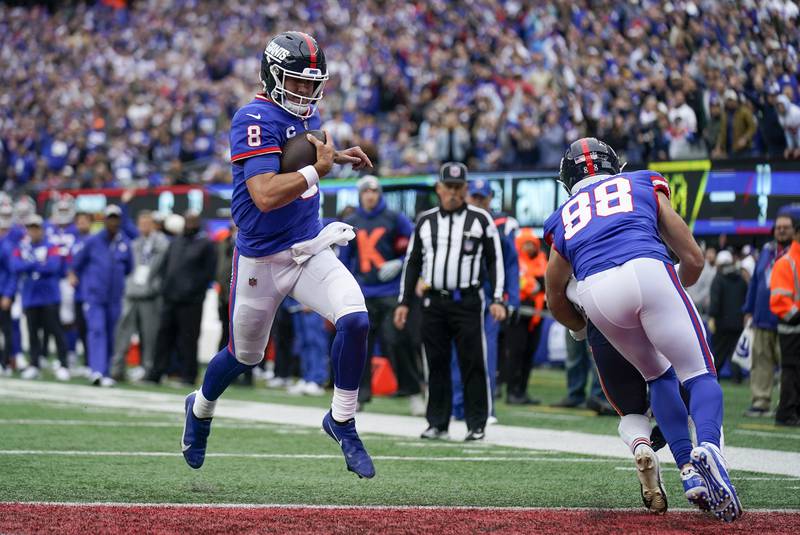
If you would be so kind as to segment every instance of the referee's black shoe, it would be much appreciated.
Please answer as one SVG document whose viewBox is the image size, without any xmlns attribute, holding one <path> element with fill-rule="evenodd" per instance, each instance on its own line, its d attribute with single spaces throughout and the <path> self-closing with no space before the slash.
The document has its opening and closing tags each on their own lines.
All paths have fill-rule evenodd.
<svg viewBox="0 0 800 535">
<path fill-rule="evenodd" d="M 465 441 L 477 441 L 485 439 L 485 433 L 483 428 L 477 428 L 472 430 L 469 430 L 465 438 Z"/>
</svg>

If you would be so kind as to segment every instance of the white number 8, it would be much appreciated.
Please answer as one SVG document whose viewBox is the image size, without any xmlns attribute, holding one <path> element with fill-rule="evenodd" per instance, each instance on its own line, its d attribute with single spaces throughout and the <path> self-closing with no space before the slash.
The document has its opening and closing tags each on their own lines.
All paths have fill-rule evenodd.
<svg viewBox="0 0 800 535">
<path fill-rule="evenodd" d="M 248 146 L 253 147 L 257 147 L 261 145 L 261 129 L 259 125 L 250 125 L 247 129 L 247 142 Z"/>
<path fill-rule="evenodd" d="M 602 183 L 593 190 L 595 212 L 598 217 L 604 217 L 633 211 L 633 199 L 630 193 L 632 188 L 629 180 L 623 177 L 618 178 Z M 565 231 L 564 239 L 568 240 L 581 230 L 587 226 L 592 217 L 592 205 L 591 198 L 588 192 L 582 192 L 562 207 L 562 219 Z M 612 187 L 616 187 L 615 191 L 608 191 Z M 615 206 L 610 204 L 617 200 Z"/>
</svg>

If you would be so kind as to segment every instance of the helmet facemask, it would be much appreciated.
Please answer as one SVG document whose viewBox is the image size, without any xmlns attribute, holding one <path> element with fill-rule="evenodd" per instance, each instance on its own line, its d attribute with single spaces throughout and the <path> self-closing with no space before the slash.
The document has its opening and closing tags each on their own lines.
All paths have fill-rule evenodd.
<svg viewBox="0 0 800 535">
<path fill-rule="evenodd" d="M 306 119 L 312 116 L 316 109 L 317 103 L 321 100 L 325 83 L 329 77 L 327 73 L 315 68 L 305 68 L 302 72 L 290 71 L 277 64 L 272 64 L 269 68 L 269 74 L 273 77 L 274 87 L 268 94 L 272 101 L 288 112 L 302 119 Z M 289 77 L 301 80 L 307 80 L 313 82 L 314 88 L 310 96 L 306 96 L 287 90 L 285 83 Z M 262 80 L 265 90 L 268 90 L 267 80 Z"/>
</svg>

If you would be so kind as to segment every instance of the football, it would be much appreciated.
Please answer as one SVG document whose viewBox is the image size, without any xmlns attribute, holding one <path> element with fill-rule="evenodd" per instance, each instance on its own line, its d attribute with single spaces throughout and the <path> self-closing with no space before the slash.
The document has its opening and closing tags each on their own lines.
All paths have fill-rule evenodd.
<svg viewBox="0 0 800 535">
<path fill-rule="evenodd" d="M 305 134 L 311 134 L 324 143 L 326 140 L 325 133 L 320 130 L 311 130 L 299 134 L 288 140 L 282 150 L 280 173 L 285 173 L 294 172 L 308 165 L 313 165 L 317 160 L 316 151 L 316 147 L 307 139 Z"/>
</svg>

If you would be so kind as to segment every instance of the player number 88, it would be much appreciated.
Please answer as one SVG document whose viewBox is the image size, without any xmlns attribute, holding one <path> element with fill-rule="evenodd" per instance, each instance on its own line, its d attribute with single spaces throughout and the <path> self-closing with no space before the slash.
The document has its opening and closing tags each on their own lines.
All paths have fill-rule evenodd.
<svg viewBox="0 0 800 535">
<path fill-rule="evenodd" d="M 633 200 L 630 194 L 632 188 L 628 179 L 623 177 L 618 178 L 605 182 L 593 189 L 591 197 L 589 192 L 582 192 L 566 204 L 562 209 L 562 219 L 565 231 L 564 239 L 568 240 L 588 225 L 593 216 L 591 198 L 595 198 L 594 207 L 594 213 L 599 217 L 605 217 L 621 213 L 633 211 Z"/>
</svg>

